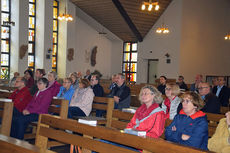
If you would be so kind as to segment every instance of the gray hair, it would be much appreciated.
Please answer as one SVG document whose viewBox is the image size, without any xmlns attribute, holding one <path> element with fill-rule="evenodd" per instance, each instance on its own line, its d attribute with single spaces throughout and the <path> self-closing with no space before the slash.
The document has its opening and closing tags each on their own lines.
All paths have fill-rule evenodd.
<svg viewBox="0 0 230 153">
<path fill-rule="evenodd" d="M 57 73 L 53 71 L 50 71 L 49 74 L 52 74 L 54 77 L 56 81 L 57 78 Z"/>
<path fill-rule="evenodd" d="M 158 89 L 151 85 L 147 85 L 143 87 L 142 86 L 139 96 L 139 100 L 141 101 L 140 97 L 141 99 L 141 95 L 144 89 L 149 89 L 151 92 L 151 94 L 155 95 L 153 101 L 153 103 L 157 103 L 160 104 L 164 101 L 163 100 L 161 92 L 158 91 Z"/>
<path fill-rule="evenodd" d="M 125 75 L 121 73 L 116 74 L 122 77 L 121 78 L 125 80 Z"/>
</svg>

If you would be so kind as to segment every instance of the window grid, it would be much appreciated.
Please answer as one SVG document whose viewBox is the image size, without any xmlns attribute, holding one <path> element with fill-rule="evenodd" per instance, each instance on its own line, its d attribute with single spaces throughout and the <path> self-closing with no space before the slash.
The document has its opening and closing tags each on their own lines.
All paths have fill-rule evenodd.
<svg viewBox="0 0 230 153">
<path fill-rule="evenodd" d="M 137 43 L 135 42 L 125 42 L 123 48 L 123 60 L 122 69 L 122 73 L 125 75 L 126 81 L 132 82 L 136 82 L 137 63 L 137 54 L 138 56 L 137 49 Z"/>
<path fill-rule="evenodd" d="M 52 57 L 52 71 L 58 72 L 57 71 L 57 64 L 58 48 L 58 27 L 59 25 L 58 20 L 59 8 L 59 4 L 58 0 L 54 0 L 53 3 L 53 42 Z"/>
<path fill-rule="evenodd" d="M 33 72 L 35 68 L 35 46 L 36 30 L 36 0 L 29 0 L 29 20 L 28 37 L 28 41 L 29 39 L 28 46 L 28 68 L 32 70 Z"/>
<path fill-rule="evenodd" d="M 1 35 L 1 69 L 0 78 L 3 79 L 9 79 L 10 77 L 10 57 L 11 49 L 10 45 L 11 35 L 11 29 L 10 25 L 3 25 L 3 21 L 11 21 L 11 0 L 1 0 Z"/>
</svg>

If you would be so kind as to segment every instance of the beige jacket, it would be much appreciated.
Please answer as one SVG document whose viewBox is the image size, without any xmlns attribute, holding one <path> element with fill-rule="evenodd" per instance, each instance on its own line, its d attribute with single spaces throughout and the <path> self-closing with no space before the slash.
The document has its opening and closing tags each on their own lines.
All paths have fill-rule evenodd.
<svg viewBox="0 0 230 153">
<path fill-rule="evenodd" d="M 78 107 L 86 114 L 87 117 L 89 115 L 92 109 L 92 106 L 94 95 L 93 91 L 90 86 L 87 88 L 77 88 L 73 95 L 70 103 L 70 108 L 71 106 Z"/>
</svg>

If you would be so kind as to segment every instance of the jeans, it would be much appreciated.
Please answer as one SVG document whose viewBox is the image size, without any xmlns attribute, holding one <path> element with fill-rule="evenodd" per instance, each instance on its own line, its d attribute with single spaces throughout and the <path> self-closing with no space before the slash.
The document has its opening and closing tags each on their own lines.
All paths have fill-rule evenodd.
<svg viewBox="0 0 230 153">
<path fill-rule="evenodd" d="M 68 114 L 68 118 L 73 118 L 73 116 L 86 116 L 86 114 L 78 107 L 69 107 Z"/>
<path fill-rule="evenodd" d="M 9 136 L 19 139 L 23 140 L 22 139 L 24 138 L 24 134 L 29 124 L 29 123 L 33 122 L 38 121 L 39 114 L 27 114 L 29 115 L 25 115 L 13 116 L 12 121 L 11 131 L 11 135 Z"/>
</svg>

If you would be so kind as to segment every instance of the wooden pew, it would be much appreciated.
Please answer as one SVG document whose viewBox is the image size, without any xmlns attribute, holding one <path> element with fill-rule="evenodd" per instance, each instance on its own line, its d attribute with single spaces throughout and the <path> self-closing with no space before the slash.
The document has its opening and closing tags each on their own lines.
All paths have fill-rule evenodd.
<svg viewBox="0 0 230 153">
<path fill-rule="evenodd" d="M 69 102 L 68 100 L 60 99 L 54 99 L 51 101 L 51 105 L 49 107 L 48 112 L 59 116 L 66 119 L 68 115 L 68 108 Z M 36 137 L 36 133 L 37 129 L 36 130 L 37 124 L 37 122 L 32 122 L 31 125 L 33 126 L 32 133 L 29 133 L 24 135 L 24 139 L 34 139 Z M 56 106 L 59 105 L 59 107 Z"/>
<path fill-rule="evenodd" d="M 2 120 L 0 131 L 1 134 L 8 136 L 10 136 L 10 132 L 12 120 L 13 110 L 13 103 L 11 102 L 5 102 L 2 100 L 0 100 L 0 116 Z"/>
<path fill-rule="evenodd" d="M 113 110 L 112 115 L 112 120 L 111 127 L 116 129 L 121 130 L 125 129 L 127 125 L 130 121 L 132 118 L 134 114 L 126 112 L 123 112 L 119 110 Z"/>
<path fill-rule="evenodd" d="M 7 153 L 39 153 L 40 151 L 39 147 L 32 145 L 25 141 L 20 140 L 10 137 L 0 134 L 0 152 Z"/>
<path fill-rule="evenodd" d="M 79 118 L 87 120 L 97 120 L 97 124 L 100 125 L 104 125 L 108 127 L 112 126 L 111 125 L 112 117 L 112 112 L 114 108 L 114 100 L 113 98 L 101 97 L 96 97 L 95 95 L 92 106 L 92 111 L 90 116 L 82 117 L 74 117 L 75 119 L 79 119 Z M 104 119 L 104 117 L 95 117 L 96 110 L 101 110 L 106 111 L 106 115 Z"/>
<path fill-rule="evenodd" d="M 4 86 L 0 86 L 0 89 L 5 90 L 7 90 L 11 92 L 15 90 L 16 89 L 18 89 L 16 87 Z"/>
<path fill-rule="evenodd" d="M 35 144 L 43 150 L 47 150 L 47 142 L 48 138 L 49 138 L 68 144 L 72 144 L 83 148 L 82 151 L 84 153 L 89 152 L 92 150 L 103 153 L 134 153 L 134 151 L 119 147 L 96 140 L 101 139 L 128 146 L 136 148 L 143 150 L 143 153 L 159 152 L 164 153 L 172 152 L 183 153 L 201 153 L 208 152 L 202 150 L 196 149 L 189 147 L 187 147 L 170 142 L 160 139 L 145 138 L 123 133 L 119 132 L 118 130 L 114 130 L 104 127 L 97 126 L 97 127 L 87 125 L 79 123 L 77 121 L 69 119 L 62 119 L 59 117 L 46 114 L 42 114 L 39 116 L 39 120 Z M 77 133 L 84 135 L 82 136 L 65 132 L 65 130 L 70 130 Z M 96 137 L 98 139 L 92 139 Z"/>
<path fill-rule="evenodd" d="M 222 105 L 220 110 L 221 114 L 224 114 L 228 112 L 229 110 L 230 112 L 230 104 L 228 107 L 223 107 Z"/>
<path fill-rule="evenodd" d="M 208 122 L 209 122 L 208 125 L 209 138 L 210 137 L 212 137 L 215 132 L 217 127 L 220 120 L 220 119 L 225 118 L 225 115 L 219 114 L 206 113 Z"/>
</svg>

